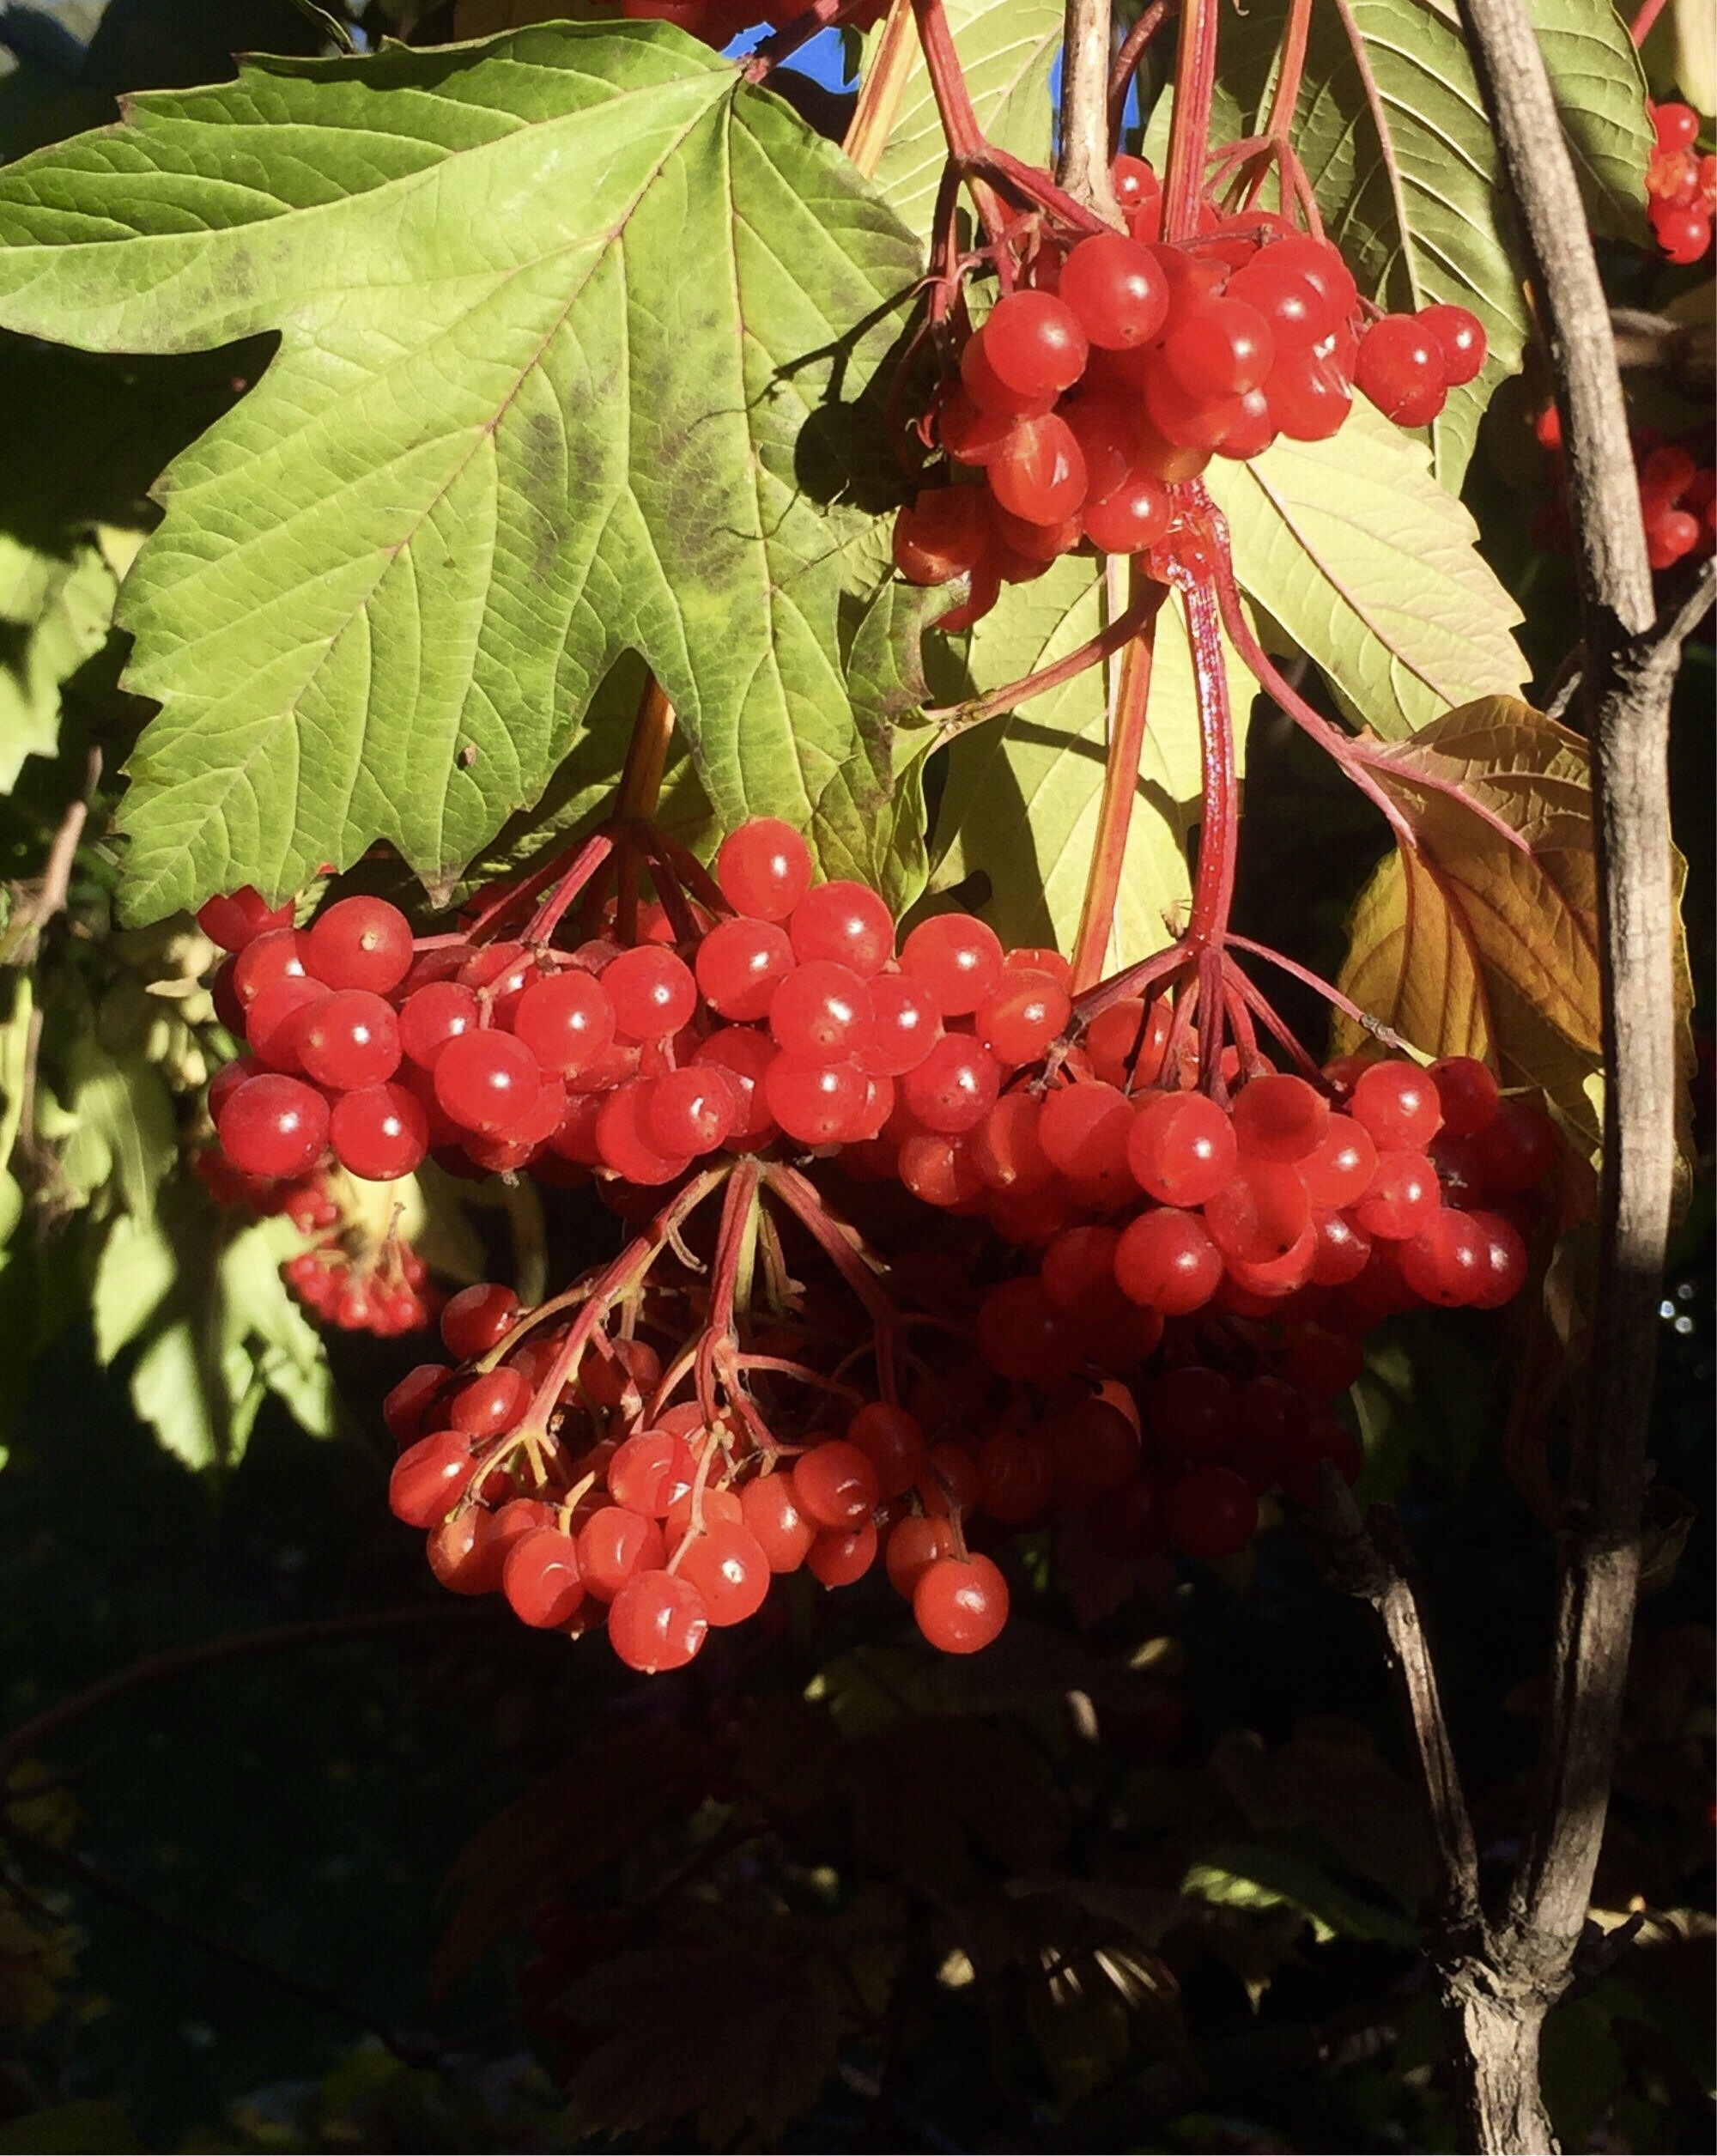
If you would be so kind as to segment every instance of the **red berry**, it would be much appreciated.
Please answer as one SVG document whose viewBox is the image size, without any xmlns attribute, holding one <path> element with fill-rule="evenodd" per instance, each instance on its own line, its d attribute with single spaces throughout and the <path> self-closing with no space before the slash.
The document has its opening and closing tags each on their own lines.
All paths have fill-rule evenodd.
<svg viewBox="0 0 1717 2156">
<path fill-rule="evenodd" d="M 246 885 L 228 895 L 212 896 L 197 912 L 197 920 L 203 933 L 223 950 L 235 953 L 264 933 L 290 929 L 295 909 L 292 901 L 273 909 L 252 886 Z"/>
<path fill-rule="evenodd" d="M 1088 501 L 1083 511 L 1083 533 L 1102 553 L 1128 556 L 1148 550 L 1167 535 L 1173 520 L 1173 504 L 1164 483 L 1148 475 L 1140 472 L 1129 477 L 1101 501 Z"/>
<path fill-rule="evenodd" d="M 896 1522 L 889 1533 L 883 1554 L 890 1582 L 903 1597 L 911 1600 L 919 1579 L 936 1560 L 955 1554 L 953 1528 L 946 1520 L 910 1514 Z"/>
<path fill-rule="evenodd" d="M 1310 1206 L 1304 1184 L 1290 1165 L 1253 1158 L 1245 1162 L 1223 1189 L 1206 1200 L 1202 1210 L 1207 1230 L 1225 1259 L 1252 1266 L 1268 1264 L 1288 1256 L 1310 1226 Z"/>
<path fill-rule="evenodd" d="M 1268 378 L 1275 357 L 1271 325 L 1263 314 L 1242 300 L 1213 296 L 1178 319 L 1165 339 L 1162 349 L 1166 364 L 1183 390 L 1194 398 L 1208 400 L 1256 389 Z"/>
<path fill-rule="evenodd" d="M 1477 317 L 1463 307 L 1439 303 L 1420 309 L 1417 318 L 1420 325 L 1433 335 L 1442 355 L 1446 380 L 1450 386 L 1459 386 L 1474 380 L 1482 370 L 1487 355 L 1487 338 L 1483 326 Z"/>
<path fill-rule="evenodd" d="M 658 1080 L 640 1077 L 620 1086 L 603 1102 L 598 1114 L 595 1133 L 597 1148 L 604 1164 L 616 1175 L 640 1187 L 652 1187 L 673 1181 L 689 1167 L 690 1156 L 668 1154 L 655 1139 L 649 1110 Z"/>
<path fill-rule="evenodd" d="M 793 1466 L 792 1477 L 794 1497 L 802 1509 L 822 1527 L 852 1528 L 869 1518 L 880 1499 L 877 1472 L 865 1451 L 846 1441 L 830 1441 L 802 1455 Z"/>
<path fill-rule="evenodd" d="M 796 963 L 791 941 L 785 929 L 774 923 L 743 917 L 719 924 L 702 938 L 696 954 L 695 969 L 698 987 L 710 1008 L 733 1022 L 752 1022 L 767 1017 L 776 987 L 789 975 Z"/>
<path fill-rule="evenodd" d="M 1044 1151 L 1040 1136 L 1042 1104 L 1028 1092 L 1021 1091 L 1003 1095 L 971 1133 L 968 1143 L 971 1163 L 983 1181 L 992 1189 L 1023 1194 L 1046 1190 L 1056 1179 L 1056 1166 Z"/>
<path fill-rule="evenodd" d="M 1499 1196 L 1520 1196 L 1536 1187 L 1555 1167 L 1561 1151 L 1554 1126 L 1542 1111 L 1523 1100 L 1502 1102 L 1490 1122 L 1475 1137 L 1474 1150 L 1488 1192 Z"/>
<path fill-rule="evenodd" d="M 1441 1060 L 1432 1066 L 1429 1074 L 1435 1089 L 1441 1115 L 1441 1129 L 1446 1135 L 1459 1139 L 1474 1135 L 1489 1126 L 1499 1106 L 1499 1089 L 1496 1077 L 1485 1065 L 1471 1058 L 1458 1056 Z"/>
<path fill-rule="evenodd" d="M 1405 1061 L 1389 1060 L 1371 1064 L 1359 1076 L 1349 1103 L 1349 1114 L 1366 1129 L 1380 1149 L 1423 1151 L 1441 1127 L 1441 1110 L 1438 1089 L 1432 1074 Z"/>
<path fill-rule="evenodd" d="M 1035 1277 L 1026 1275 L 1005 1281 L 990 1290 L 979 1310 L 976 1327 L 977 1346 L 984 1360 L 999 1376 L 1021 1382 L 1047 1382 L 1071 1370 L 1081 1357 L 1082 1341 L 1075 1319 L 1055 1307 Z"/>
<path fill-rule="evenodd" d="M 417 1364 L 385 1395 L 381 1410 L 385 1428 L 397 1442 L 410 1441 L 420 1434 L 423 1417 L 440 1394 L 452 1372 L 448 1365 L 434 1362 Z"/>
<path fill-rule="evenodd" d="M 610 1603 L 635 1574 L 659 1568 L 665 1561 L 665 1544 L 658 1523 L 619 1506 L 609 1505 L 592 1515 L 576 1537 L 578 1570 L 586 1592 L 595 1599 Z"/>
<path fill-rule="evenodd" d="M 343 1091 L 378 1084 L 391 1078 L 400 1064 L 401 1050 L 397 1020 L 392 1006 L 382 997 L 365 989 L 334 991 L 306 1008 L 298 1027 L 296 1039 L 299 1059 L 306 1076 L 319 1084 Z"/>
<path fill-rule="evenodd" d="M 871 1464 L 882 1498 L 895 1498 L 912 1487 L 922 1471 L 925 1453 L 924 1433 L 916 1418 L 901 1406 L 873 1401 L 860 1409 L 848 1428 L 846 1442 L 860 1451 Z"/>
<path fill-rule="evenodd" d="M 878 1541 L 877 1528 L 868 1521 L 852 1529 L 825 1528 L 816 1536 L 806 1559 L 806 1567 L 824 1588 L 832 1588 L 852 1584 L 870 1570 L 877 1553 Z"/>
<path fill-rule="evenodd" d="M 413 960 L 410 925 L 399 909 L 379 897 L 355 896 L 339 901 L 319 914 L 306 933 L 310 969 L 331 988 L 363 988 L 384 996 L 403 980 Z"/>
<path fill-rule="evenodd" d="M 448 1300 L 440 1315 L 440 1334 L 449 1352 L 460 1361 L 472 1360 L 498 1345 L 512 1329 L 522 1309 L 518 1297 L 510 1289 L 496 1283 L 479 1283 L 458 1291 Z"/>
<path fill-rule="evenodd" d="M 1156 255 L 1149 246 L 1122 234 L 1105 233 L 1083 239 L 1072 248 L 1060 270 L 1058 295 L 1073 313 L 1089 343 L 1108 349 L 1124 349 L 1147 344 L 1157 335 L 1168 310 L 1168 285 Z"/>
<path fill-rule="evenodd" d="M 1064 299 L 1041 290 L 1022 289 L 998 299 L 980 331 L 984 356 L 994 375 L 1011 392 L 1032 398 L 1067 390 L 1083 373 L 1089 341 L 1077 317 Z"/>
<path fill-rule="evenodd" d="M 1004 1628 L 1009 1609 L 1009 1593 L 1005 1579 L 992 1560 L 974 1552 L 964 1560 L 953 1556 L 938 1558 L 924 1570 L 913 1591 L 913 1615 L 927 1643 L 940 1651 L 955 1654 L 972 1654 L 992 1643 Z"/>
<path fill-rule="evenodd" d="M 406 1086 L 389 1082 L 347 1093 L 335 1103 L 329 1120 L 329 1141 L 343 1167 L 361 1180 L 379 1182 L 392 1181 L 414 1172 L 426 1157 L 429 1144 L 429 1118 L 422 1102 Z"/>
<path fill-rule="evenodd" d="M 1528 1271 L 1528 1254 L 1523 1240 L 1512 1224 L 1499 1215 L 1481 1210 L 1468 1217 L 1484 1238 L 1481 1280 L 1471 1299 L 1476 1307 L 1488 1309 L 1499 1308 L 1513 1298 L 1525 1284 Z"/>
<path fill-rule="evenodd" d="M 1487 1283 L 1489 1248 L 1486 1233 L 1468 1214 L 1440 1210 L 1411 1237 L 1401 1244 L 1398 1257 L 1402 1275 L 1408 1286 L 1426 1303 L 1456 1308 L 1473 1302 Z"/>
<path fill-rule="evenodd" d="M 719 1068 L 707 1066 L 670 1072 L 652 1081 L 643 1123 L 646 1137 L 666 1157 L 693 1157 L 720 1148 L 739 1117 L 737 1091 Z"/>
<path fill-rule="evenodd" d="M 1001 979 L 1004 955 L 999 941 L 987 925 L 967 914 L 951 913 L 931 917 L 911 932 L 901 950 L 901 971 L 928 991 L 943 1018 L 971 1014 Z"/>
<path fill-rule="evenodd" d="M 770 1566 L 762 1547 L 746 1527 L 737 1522 L 717 1520 L 707 1522 L 701 1533 L 688 1536 L 677 1557 L 679 1576 L 697 1589 L 711 1626 L 722 1627 L 741 1623 L 755 1614 L 766 1599 L 771 1577 Z"/>
<path fill-rule="evenodd" d="M 591 1070 L 607 1054 L 616 1036 L 616 1023 L 611 998 L 600 980 L 578 968 L 572 968 L 535 981 L 524 989 L 509 1017 L 513 1033 L 530 1051 L 543 1072 L 570 1078 Z"/>
<path fill-rule="evenodd" d="M 901 1080 L 901 1092 L 911 1112 L 927 1130 L 956 1136 L 972 1130 L 982 1121 L 998 1097 L 1001 1073 L 996 1062 L 981 1043 L 967 1035 L 945 1035 L 936 1042 L 925 1059 Z"/>
<path fill-rule="evenodd" d="M 618 1592 L 610 1610 L 607 1631 L 616 1656 L 628 1667 L 649 1674 L 685 1667 L 699 1654 L 708 1634 L 709 1619 L 701 1596 L 688 1579 L 660 1570 L 639 1572 Z"/>
<path fill-rule="evenodd" d="M 873 1018 L 871 1032 L 854 1058 L 869 1077 L 901 1078 L 923 1061 L 941 1031 L 941 1022 L 934 999 L 922 985 L 900 972 L 888 971 L 875 975 L 868 984 Z"/>
<path fill-rule="evenodd" d="M 785 921 L 810 890 L 813 872 L 810 850 L 798 833 L 780 818 L 761 817 L 749 820 L 724 839 L 716 860 L 716 876 L 723 894 L 738 914 L 772 921 Z"/>
<path fill-rule="evenodd" d="M 1124 1294 L 1138 1305 L 1170 1315 L 1187 1314 L 1204 1307 L 1216 1292 L 1223 1276 L 1223 1257 L 1202 1222 L 1192 1213 L 1166 1207 L 1142 1214 L 1122 1232 L 1114 1258 L 1114 1278 Z"/>
<path fill-rule="evenodd" d="M 1051 976 L 1009 967 L 978 1007 L 974 1019 L 976 1034 L 1004 1070 L 1015 1070 L 1040 1060 L 1066 1027 L 1072 1007 L 1067 989 Z"/>
<path fill-rule="evenodd" d="M 1134 1117 L 1126 1138 L 1129 1168 L 1142 1190 L 1164 1206 L 1185 1208 L 1201 1205 L 1226 1185 L 1237 1163 L 1236 1125 L 1210 1098 L 1197 1093 L 1163 1093 L 1148 1096 Z"/>
<path fill-rule="evenodd" d="M 452 1396 L 449 1416 L 452 1425 L 473 1438 L 488 1439 L 507 1432 L 521 1419 L 530 1396 L 530 1386 L 517 1369 L 503 1366 L 469 1379 Z"/>
<path fill-rule="evenodd" d="M 234 1166 L 246 1174 L 275 1177 L 303 1175 L 319 1161 L 327 1144 L 330 1121 L 328 1105 L 321 1095 L 302 1081 L 270 1072 L 246 1079 L 224 1102 L 217 1125 L 223 1150 Z"/>
<path fill-rule="evenodd" d="M 831 960 L 810 960 L 795 967 L 777 987 L 768 1007 L 770 1031 L 779 1048 L 797 1064 L 831 1064 L 850 1060 L 868 1044 L 874 1030 L 874 1009 L 865 981 L 850 968 Z"/>
<path fill-rule="evenodd" d="M 506 1138 L 534 1108 L 543 1081 L 541 1069 L 528 1047 L 508 1033 L 490 1028 L 460 1035 L 446 1043 L 437 1058 L 432 1078 L 435 1097 L 443 1112 L 463 1129 L 488 1137 Z"/>
<path fill-rule="evenodd" d="M 744 1525 L 760 1544 L 773 1573 L 789 1573 L 803 1565 L 819 1530 L 801 1508 L 797 1498 L 791 1473 L 776 1473 L 747 1483 L 739 1494 Z"/>
<path fill-rule="evenodd" d="M 408 1525 L 426 1530 L 446 1515 L 466 1487 L 474 1471 L 469 1441 L 462 1432 L 444 1430 L 418 1440 L 397 1457 L 390 1477 L 389 1503 L 395 1515 Z"/>
<path fill-rule="evenodd" d="M 980 487 L 961 486 L 925 489 L 913 503 L 897 511 L 893 536 L 893 557 L 897 568 L 908 582 L 924 586 L 940 584 L 974 569 L 992 542 L 992 504 L 986 492 Z"/>
<path fill-rule="evenodd" d="M 736 1122 L 728 1133 L 726 1144 L 734 1150 L 753 1150 L 767 1144 L 778 1128 L 768 1105 L 763 1081 L 769 1066 L 777 1060 L 777 1051 L 766 1035 L 737 1026 L 719 1029 L 699 1045 L 691 1060 L 692 1066 L 716 1066 L 734 1088 L 737 1105 Z"/>
<path fill-rule="evenodd" d="M 1357 1225 L 1374 1239 L 1402 1242 L 1415 1235 L 1441 1207 L 1441 1190 L 1434 1164 L 1423 1152 L 1404 1149 L 1380 1150 L 1378 1166 L 1367 1193 L 1351 1209 Z"/>
<path fill-rule="evenodd" d="M 1052 413 L 1019 422 L 1006 444 L 988 465 L 989 485 L 1002 509 L 1035 525 L 1053 525 L 1079 512 L 1087 493 L 1088 476 L 1083 451 L 1071 428 L 1058 414 Z"/>
<path fill-rule="evenodd" d="M 1411 315 L 1386 315 L 1372 323 L 1360 343 L 1355 374 L 1356 384 L 1385 416 L 1404 428 L 1417 428 L 1429 423 L 1441 410 L 1447 398 L 1447 367 L 1437 336 Z"/>
<path fill-rule="evenodd" d="M 815 959 L 831 961 L 846 967 L 866 981 L 877 975 L 894 955 L 895 923 L 881 896 L 864 884 L 842 878 L 807 890 L 794 909 L 789 926 L 794 952 L 802 963 Z"/>
<path fill-rule="evenodd" d="M 400 1042 L 404 1056 L 421 1068 L 432 1069 L 440 1053 L 452 1039 L 478 1028 L 482 1011 L 476 992 L 464 984 L 446 980 L 430 982 L 410 993 L 399 1008 L 397 1021 Z"/>
<path fill-rule="evenodd" d="M 868 1116 L 871 1083 L 853 1061 L 807 1064 L 778 1054 L 767 1068 L 761 1090 L 770 1115 L 786 1133 L 804 1145 L 818 1146 L 847 1142 L 858 1137 Z"/>
<path fill-rule="evenodd" d="M 1323 1138 L 1315 1151 L 1295 1164 L 1310 1200 L 1316 1206 L 1328 1208 L 1349 1206 L 1364 1195 L 1376 1169 L 1377 1149 L 1365 1127 L 1348 1115 L 1334 1114 L 1328 1118 Z"/>
<path fill-rule="evenodd" d="M 1163 1519 L 1170 1540 L 1188 1555 L 1210 1561 L 1235 1554 L 1250 1542 L 1258 1527 L 1257 1498 L 1247 1481 L 1227 1467 L 1206 1462 L 1195 1466 L 1170 1485 L 1164 1497 Z"/>
<path fill-rule="evenodd" d="M 1667 101 L 1651 105 L 1648 110 L 1659 149 L 1671 150 L 1690 148 L 1697 140 L 1700 125 L 1698 115 L 1692 107 L 1682 102 Z"/>
<path fill-rule="evenodd" d="M 1161 219 L 1162 188 L 1158 177 L 1148 161 L 1124 154 L 1115 159 L 1112 167 L 1112 185 L 1133 238 L 1149 243 L 1157 239 Z"/>
<path fill-rule="evenodd" d="M 1314 1153 L 1326 1135 L 1330 1117 L 1327 1099 L 1305 1080 L 1290 1074 L 1268 1074 L 1251 1081 L 1235 1096 L 1234 1132 L 1241 1152 L 1253 1158 L 1296 1163 Z"/>
<path fill-rule="evenodd" d="M 559 1629 L 572 1619 L 585 1598 L 575 1540 L 557 1527 L 539 1524 L 513 1540 L 502 1564 L 502 1587 L 510 1606 L 524 1624 L 537 1629 Z"/>
<path fill-rule="evenodd" d="M 697 1006 L 697 984 L 690 969 L 675 951 L 648 943 L 622 952 L 604 968 L 599 980 L 610 1001 L 617 1033 L 640 1042 L 662 1040 L 679 1031 L 691 1018 Z"/>
</svg>

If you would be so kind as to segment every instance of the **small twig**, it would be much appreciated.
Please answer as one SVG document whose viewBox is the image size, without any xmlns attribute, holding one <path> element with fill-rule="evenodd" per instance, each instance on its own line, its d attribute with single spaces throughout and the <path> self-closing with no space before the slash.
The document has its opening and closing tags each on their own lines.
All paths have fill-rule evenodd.
<svg viewBox="0 0 1717 2156">
<path fill-rule="evenodd" d="M 1124 39 L 1111 72 L 1108 96 L 1109 142 L 1112 154 L 1119 147 L 1128 100 L 1139 64 L 1153 37 L 1173 9 L 1174 0 L 1151 0 Z"/>
<path fill-rule="evenodd" d="M 1683 647 L 1717 601 L 1717 558 L 1708 557 L 1685 576 L 1648 631 L 1631 646 L 1632 662 L 1641 668 L 1678 657 Z M 1586 671 L 1585 643 L 1581 639 L 1562 661 L 1547 689 L 1544 707 L 1546 715 L 1560 720 L 1570 712 L 1580 693 Z"/>
<path fill-rule="evenodd" d="M 865 177 L 873 177 L 879 167 L 901 104 L 918 49 L 910 0 L 893 0 L 861 86 L 855 109 L 842 146 L 850 160 Z"/>
<path fill-rule="evenodd" d="M 284 1995 L 370 2032 L 402 2063 L 419 2068 L 439 2064 L 446 2054 L 438 2041 L 409 2038 L 343 1995 L 279 1967 L 223 1937 L 160 1908 L 76 1852 L 59 1850 L 0 1820 L 0 1840 L 33 1861 L 60 1870 L 92 1893 L 206 1956 L 257 1979 Z"/>
<path fill-rule="evenodd" d="M 925 719 L 940 725 L 944 743 L 971 726 L 985 721 L 1060 684 L 1103 661 L 1128 643 L 1154 616 L 1163 598 L 1162 587 L 1147 584 L 1142 595 L 1095 637 L 1052 665 L 965 703 L 926 709 Z"/>
</svg>

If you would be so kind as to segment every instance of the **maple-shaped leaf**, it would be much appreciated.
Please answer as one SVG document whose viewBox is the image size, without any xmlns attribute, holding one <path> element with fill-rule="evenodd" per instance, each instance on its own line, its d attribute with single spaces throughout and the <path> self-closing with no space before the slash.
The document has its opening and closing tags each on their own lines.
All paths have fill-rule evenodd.
<svg viewBox="0 0 1717 2156">
<path fill-rule="evenodd" d="M 1597 937 L 1597 884 L 1588 745 L 1583 738 L 1514 698 L 1491 697 L 1451 712 L 1407 741 L 1379 748 L 1366 766 L 1406 818 L 1415 843 L 1391 853 L 1361 895 L 1350 923 L 1350 951 L 1340 984 L 1354 1001 L 1428 1054 L 1468 1054 L 1491 1061 L 1507 1084 L 1539 1086 L 1574 1127 L 1595 1143 L 1601 1119 L 1601 1018 Z M 1337 1025 L 1338 1046 L 1356 1047 L 1364 1036 L 1350 1020 Z"/>
<path fill-rule="evenodd" d="M 124 589 L 119 620 L 137 639 L 128 685 L 163 707 L 138 745 L 124 814 L 131 915 L 149 919 L 244 880 L 279 896 L 385 838 L 429 880 L 444 879 L 542 791 L 619 656 L 640 652 L 674 700 L 711 804 L 728 823 L 764 810 L 807 827 L 830 870 L 893 872 L 889 717 L 853 708 L 846 665 L 886 568 L 872 531 L 896 483 L 870 394 L 919 264 L 906 229 L 788 107 L 688 37 L 659 23 L 558 24 L 469 46 L 329 62 L 255 59 L 233 84 L 136 98 L 121 123 L 27 157 L 0 175 L 0 324 L 90 349 L 185 352 L 273 329 L 279 350 L 239 405 L 173 464 L 161 487 L 167 513 Z"/>
</svg>

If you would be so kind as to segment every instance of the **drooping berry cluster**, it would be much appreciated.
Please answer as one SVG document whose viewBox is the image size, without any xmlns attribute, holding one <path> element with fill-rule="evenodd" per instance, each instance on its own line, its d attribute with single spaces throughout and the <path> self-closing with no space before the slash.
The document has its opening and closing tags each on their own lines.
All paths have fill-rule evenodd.
<svg viewBox="0 0 1717 2156">
<path fill-rule="evenodd" d="M 1637 428 L 1631 438 L 1639 476 L 1640 500 L 1649 561 L 1653 570 L 1660 572 L 1690 556 L 1706 557 L 1717 551 L 1717 468 L 1711 461 L 1711 440 L 1669 442 L 1653 429 Z M 1557 495 L 1536 513 L 1532 528 L 1534 539 L 1550 551 L 1571 553 L 1573 539 L 1562 459 L 1560 414 L 1550 405 L 1539 416 L 1534 428 L 1539 442 L 1550 453 Z"/>
<path fill-rule="evenodd" d="M 314 1315 L 343 1329 L 394 1338 L 432 1322 L 445 1298 L 429 1279 L 428 1266 L 391 1223 L 379 1236 L 347 1200 L 350 1182 L 319 1167 L 304 1176 L 286 1181 L 243 1174 L 215 1147 L 197 1153 L 193 1164 L 201 1180 L 221 1205 L 244 1208 L 261 1217 L 286 1216 L 312 1246 L 282 1260 L 281 1272 L 287 1284 Z M 222 1087 L 237 1082 L 235 1064 L 217 1076 L 210 1089 L 210 1108 L 217 1103 Z"/>
<path fill-rule="evenodd" d="M 1279 436 L 1314 441 L 1336 434 L 1348 414 L 1355 381 L 1398 424 L 1422 427 L 1441 412 L 1449 386 L 1472 380 L 1484 363 L 1484 331 L 1467 310 L 1446 305 L 1367 321 L 1355 282 L 1336 247 L 1267 211 L 1223 216 L 1208 204 L 1198 236 L 1177 245 L 1161 244 L 1161 185 L 1147 162 L 1123 155 L 1113 173 L 1129 228 L 1061 241 L 1046 231 L 1016 286 L 999 297 L 980 327 L 962 337 L 950 320 L 950 367 L 925 427 L 925 438 L 950 461 L 928 471 L 895 526 L 895 562 L 908 581 L 929 585 L 969 574 L 969 598 L 941 621 L 944 629 L 967 627 L 991 607 L 1001 583 L 1028 580 L 1059 556 L 1086 545 L 1104 555 L 1144 555 L 1189 540 L 1178 530 L 1173 483 L 1196 478 L 1215 454 L 1239 460 L 1258 456 Z"/>
<path fill-rule="evenodd" d="M 1700 120 L 1692 108 L 1683 103 L 1669 102 L 1650 107 L 1656 145 L 1646 173 L 1648 216 L 1662 252 L 1672 264 L 1685 267 L 1699 262 L 1711 249 L 1717 208 L 1717 155 L 1699 152 Z"/>
</svg>

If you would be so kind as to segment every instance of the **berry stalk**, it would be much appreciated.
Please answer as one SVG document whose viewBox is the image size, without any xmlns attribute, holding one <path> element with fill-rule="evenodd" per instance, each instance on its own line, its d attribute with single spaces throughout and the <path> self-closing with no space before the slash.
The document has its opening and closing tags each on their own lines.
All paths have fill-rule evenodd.
<svg viewBox="0 0 1717 2156">
<path fill-rule="evenodd" d="M 1149 695 L 1154 660 L 1156 619 L 1168 588 L 1141 577 L 1136 566 L 1130 566 L 1129 614 L 1143 610 L 1145 615 L 1134 638 L 1125 647 L 1115 696 L 1099 819 L 1072 959 L 1072 988 L 1078 994 L 1101 978 L 1112 934 L 1137 791 L 1138 775 L 1146 734 Z"/>
</svg>

